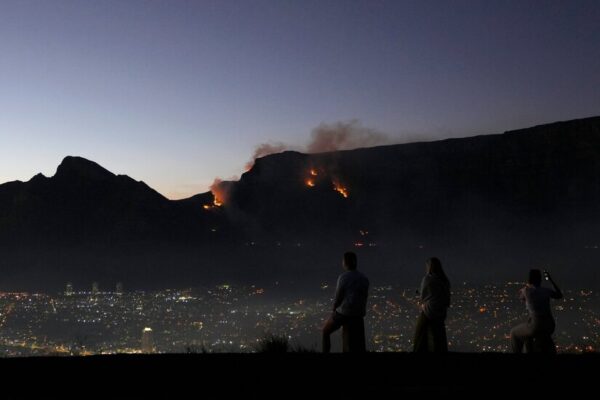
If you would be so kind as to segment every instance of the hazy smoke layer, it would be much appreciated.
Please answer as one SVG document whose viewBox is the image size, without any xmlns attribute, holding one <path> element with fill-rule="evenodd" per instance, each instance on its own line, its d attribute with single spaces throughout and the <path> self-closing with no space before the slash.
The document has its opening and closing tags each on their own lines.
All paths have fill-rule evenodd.
<svg viewBox="0 0 600 400">
<path fill-rule="evenodd" d="M 322 123 L 312 131 L 311 140 L 305 149 L 309 153 L 313 153 L 334 151 L 341 150 L 347 150 L 364 147 L 369 147 L 386 144 L 390 142 L 387 136 L 374 130 L 362 126 L 358 120 L 353 120 L 345 122 L 338 122 L 331 124 Z"/>
<path fill-rule="evenodd" d="M 349 121 L 342 121 L 329 124 L 323 123 L 312 130 L 310 142 L 304 148 L 296 149 L 303 152 L 312 153 L 326 152 L 340 150 L 347 150 L 364 147 L 370 147 L 379 145 L 390 144 L 390 140 L 388 136 L 372 129 L 365 128 L 358 120 L 354 119 Z M 294 149 L 293 147 L 281 142 L 272 142 L 270 143 L 263 143 L 257 146 L 250 161 L 246 164 L 245 169 L 248 170 L 252 168 L 256 159 L 268 155 Z"/>
<path fill-rule="evenodd" d="M 289 146 L 280 142 L 275 143 L 265 143 L 261 144 L 256 147 L 251 160 L 245 165 L 245 170 L 250 170 L 253 166 L 256 159 L 267 155 L 282 152 L 289 149 Z"/>
<path fill-rule="evenodd" d="M 312 130 L 310 140 L 306 146 L 302 148 L 295 148 L 283 142 L 276 142 L 262 143 L 256 147 L 251 159 L 245 166 L 246 171 L 250 170 L 254 165 L 256 159 L 272 154 L 282 152 L 288 150 L 296 150 L 308 153 L 316 153 L 376 146 L 378 145 L 391 144 L 392 142 L 388 136 L 375 130 L 364 127 L 357 119 L 346 121 L 341 121 L 333 123 L 323 123 Z M 228 202 L 229 186 L 223 184 L 221 178 L 216 178 L 210 188 L 218 203 L 223 204 Z M 342 186 L 336 182 L 336 186 Z M 232 178 L 232 180 L 237 180 L 237 178 Z"/>
</svg>

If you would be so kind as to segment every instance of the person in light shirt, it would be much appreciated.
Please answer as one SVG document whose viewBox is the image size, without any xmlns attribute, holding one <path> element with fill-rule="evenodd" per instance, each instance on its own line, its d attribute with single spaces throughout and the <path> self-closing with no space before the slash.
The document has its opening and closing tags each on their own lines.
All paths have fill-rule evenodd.
<svg viewBox="0 0 600 400">
<path fill-rule="evenodd" d="M 513 328 L 510 333 L 512 349 L 514 353 L 522 353 L 525 346 L 530 350 L 531 343 L 533 338 L 545 338 L 547 342 L 551 343 L 551 347 L 550 351 L 554 352 L 555 348 L 551 340 L 551 336 L 554 332 L 555 328 L 555 321 L 551 311 L 550 303 L 550 299 L 559 299 L 564 296 L 553 280 L 549 273 L 546 272 L 546 277 L 553 287 L 553 289 L 540 286 L 542 283 L 542 272 L 538 269 L 533 269 L 529 271 L 529 276 L 527 284 L 519 292 L 519 298 L 525 303 L 529 316 L 528 321 L 520 324 Z"/>
<path fill-rule="evenodd" d="M 355 253 L 351 252 L 346 252 L 343 258 L 343 267 L 346 271 L 338 277 L 332 314 L 325 324 L 322 331 L 323 353 L 329 353 L 331 348 L 330 335 L 342 327 L 344 327 L 344 339 L 343 352 L 362 352 L 366 351 L 365 337 L 364 332 L 364 317 L 366 314 L 366 309 L 369 285 L 369 280 L 364 274 L 357 270 L 357 258 Z"/>
</svg>

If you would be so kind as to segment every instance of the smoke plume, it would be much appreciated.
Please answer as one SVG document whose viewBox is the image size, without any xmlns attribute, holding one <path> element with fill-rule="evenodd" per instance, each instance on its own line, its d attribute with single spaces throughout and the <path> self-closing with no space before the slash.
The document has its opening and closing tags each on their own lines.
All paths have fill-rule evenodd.
<svg viewBox="0 0 600 400">
<path fill-rule="evenodd" d="M 364 147 L 369 147 L 391 143 L 388 136 L 374 130 L 365 127 L 357 120 L 351 120 L 346 122 L 342 121 L 331 124 L 322 123 L 312 131 L 311 140 L 305 149 L 309 153 L 314 153 L 327 152 L 341 150 L 347 150 Z"/>
<path fill-rule="evenodd" d="M 272 154 L 282 152 L 289 149 L 288 145 L 281 142 L 277 142 L 275 143 L 263 143 L 257 146 L 250 161 L 246 162 L 245 169 L 246 171 L 250 170 L 253 166 L 255 162 L 255 160 L 261 157 Z"/>
<path fill-rule="evenodd" d="M 282 152 L 288 150 L 297 150 L 308 153 L 314 153 L 327 152 L 341 150 L 349 150 L 364 147 L 370 147 L 379 145 L 390 144 L 391 140 L 388 136 L 375 130 L 364 127 L 358 120 L 354 119 L 349 121 L 342 121 L 329 124 L 323 123 L 313 129 L 309 143 L 304 148 L 295 148 L 283 142 L 277 142 L 263 143 L 257 146 L 250 161 L 245 166 L 246 171 L 250 170 L 253 166 L 256 159 L 272 154 Z"/>
<path fill-rule="evenodd" d="M 310 140 L 305 146 L 295 147 L 282 142 L 271 142 L 259 144 L 255 149 L 251 159 L 245 164 L 245 171 L 249 170 L 254 166 L 256 159 L 272 154 L 290 150 L 295 150 L 308 153 L 317 153 L 368 147 L 394 143 L 388 136 L 373 129 L 365 127 L 356 118 L 348 121 L 341 121 L 333 123 L 322 123 L 312 130 Z M 217 177 L 209 188 L 213 194 L 215 206 L 223 205 L 228 202 L 230 183 Z M 347 189 L 343 188 L 344 192 L 337 189 L 342 186 L 339 182 L 334 184 L 337 190 L 347 198 Z M 230 180 L 237 180 L 236 177 Z"/>
<path fill-rule="evenodd" d="M 210 191 L 212 192 L 214 199 L 214 206 L 220 206 L 227 202 L 228 192 L 227 187 L 223 184 L 223 180 L 219 178 L 215 178 L 212 185 L 210 187 Z"/>
</svg>

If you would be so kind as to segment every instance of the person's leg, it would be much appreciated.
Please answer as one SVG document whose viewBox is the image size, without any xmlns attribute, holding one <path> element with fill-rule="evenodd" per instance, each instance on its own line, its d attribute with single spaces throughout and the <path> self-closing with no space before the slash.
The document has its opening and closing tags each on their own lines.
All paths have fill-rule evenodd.
<svg viewBox="0 0 600 400">
<path fill-rule="evenodd" d="M 430 328 L 432 336 L 432 351 L 438 353 L 444 353 L 448 351 L 447 338 L 445 325 L 444 320 L 430 320 Z"/>
<path fill-rule="evenodd" d="M 346 320 L 343 325 L 343 352 L 365 352 L 366 348 L 364 326 L 364 321 L 362 317 L 353 317 Z"/>
<path fill-rule="evenodd" d="M 532 335 L 528 335 L 528 336 L 524 338 L 523 351 L 525 353 L 532 353 L 536 351 L 535 348 L 535 343 L 534 338 Z"/>
<path fill-rule="evenodd" d="M 532 335 L 534 338 L 534 345 L 532 350 L 535 352 L 548 353 L 556 353 L 556 348 L 552 338 L 555 328 L 555 322 L 553 318 L 549 317 L 534 320 L 532 324 Z"/>
<path fill-rule="evenodd" d="M 516 326 L 512 329 L 510 333 L 512 350 L 515 353 L 519 353 L 519 354 L 523 352 L 523 348 L 527 339 L 531 336 L 531 331 L 529 323 L 523 323 Z"/>
<path fill-rule="evenodd" d="M 344 353 L 353 352 L 354 328 L 353 323 L 351 319 L 349 319 L 344 322 L 342 329 L 342 352 Z"/>
<path fill-rule="evenodd" d="M 424 313 L 421 312 L 417 321 L 415 331 L 415 335 L 413 343 L 413 352 L 428 352 L 429 330 L 429 325 L 428 320 Z"/>
<path fill-rule="evenodd" d="M 556 346 L 552 337 L 552 336 L 555 331 L 556 326 L 555 322 L 553 318 L 551 318 L 549 322 L 548 331 L 547 348 L 546 346 L 545 352 L 546 352 L 550 354 L 555 354 L 557 353 Z"/>
<path fill-rule="evenodd" d="M 329 353 L 331 348 L 331 342 L 330 335 L 337 330 L 342 326 L 338 317 L 337 319 L 335 313 L 333 313 L 326 322 L 322 330 L 322 349 L 323 353 Z"/>
<path fill-rule="evenodd" d="M 366 352 L 366 340 L 365 333 L 364 318 L 360 317 L 357 321 L 356 338 L 356 351 L 362 353 Z"/>
</svg>

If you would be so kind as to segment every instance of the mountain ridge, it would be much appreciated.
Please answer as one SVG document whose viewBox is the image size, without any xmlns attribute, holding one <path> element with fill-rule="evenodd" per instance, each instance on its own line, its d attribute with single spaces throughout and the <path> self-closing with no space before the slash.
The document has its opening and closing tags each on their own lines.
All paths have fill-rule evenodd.
<svg viewBox="0 0 600 400">
<path fill-rule="evenodd" d="M 414 267 L 429 255 L 437 255 L 455 267 L 457 278 L 480 265 L 486 265 L 480 276 L 510 276 L 522 269 L 551 262 L 560 273 L 575 261 L 585 279 L 599 279 L 594 269 L 600 256 L 591 250 L 600 236 L 600 116 L 543 125 L 491 135 L 485 135 L 312 154 L 284 152 L 262 157 L 236 181 L 223 182 L 215 188 L 215 194 L 206 191 L 182 200 L 169 200 L 144 183 L 124 175 L 116 175 L 93 161 L 67 155 L 51 178 L 38 174 L 25 182 L 16 181 L 0 184 L 0 247 L 6 255 L 0 261 L 5 272 L 0 287 L 49 285 L 55 287 L 65 281 L 122 280 L 129 286 L 192 285 L 214 280 L 233 279 L 241 281 L 286 279 L 316 281 L 333 277 L 338 270 L 328 268 L 342 252 L 352 248 L 376 268 L 370 271 L 375 280 L 405 279 L 417 275 Z"/>
</svg>

